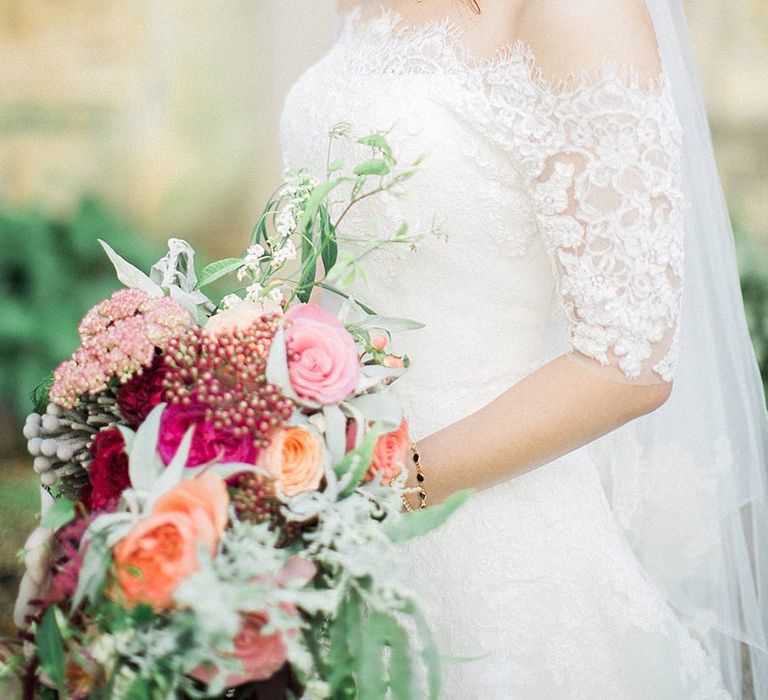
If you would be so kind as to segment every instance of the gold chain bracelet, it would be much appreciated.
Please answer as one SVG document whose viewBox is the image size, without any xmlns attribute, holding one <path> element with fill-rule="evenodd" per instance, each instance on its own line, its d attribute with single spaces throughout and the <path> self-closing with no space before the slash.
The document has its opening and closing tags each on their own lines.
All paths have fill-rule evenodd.
<svg viewBox="0 0 768 700">
<path fill-rule="evenodd" d="M 418 508 L 423 509 L 427 507 L 427 494 L 424 488 L 424 475 L 420 460 L 420 455 L 415 441 L 410 444 L 410 450 L 412 451 L 413 461 L 416 467 L 416 477 L 418 485 L 420 504 Z M 403 495 L 403 501 L 407 511 L 413 511 L 412 507 L 405 497 Z"/>
</svg>

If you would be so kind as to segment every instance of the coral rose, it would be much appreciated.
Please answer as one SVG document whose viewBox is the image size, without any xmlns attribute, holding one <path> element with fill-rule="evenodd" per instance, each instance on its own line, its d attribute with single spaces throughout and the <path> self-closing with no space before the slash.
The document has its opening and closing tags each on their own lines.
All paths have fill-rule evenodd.
<svg viewBox="0 0 768 700">
<path fill-rule="evenodd" d="M 264 452 L 260 465 L 269 472 L 285 495 L 291 496 L 301 492 L 317 489 L 324 474 L 325 458 L 324 442 L 319 434 L 300 426 L 288 426 L 279 428 L 273 433 L 270 445 Z"/>
<path fill-rule="evenodd" d="M 361 372 L 357 349 L 354 339 L 344 326 L 334 315 L 315 304 L 296 304 L 286 312 L 286 339 L 289 352 L 289 375 L 291 383 L 298 396 L 325 404 L 336 403 L 347 397 L 357 386 Z"/>
<path fill-rule="evenodd" d="M 229 498 L 225 480 L 214 472 L 208 471 L 198 477 L 182 482 L 158 498 L 152 509 L 152 513 L 177 512 L 185 514 L 196 522 L 201 532 L 214 537 L 212 554 L 215 549 L 215 544 L 223 533 L 227 523 Z"/>
<path fill-rule="evenodd" d="M 282 307 L 271 299 L 263 298 L 258 303 L 246 300 L 242 300 L 225 310 L 221 311 L 209 318 L 204 327 L 208 331 L 215 334 L 230 332 L 247 327 L 264 315 L 276 313 L 282 314 Z"/>
<path fill-rule="evenodd" d="M 199 568 L 197 549 L 198 542 L 203 542 L 213 557 L 225 526 L 229 499 L 224 479 L 212 472 L 207 472 L 197 478 L 180 483 L 157 500 L 150 514 L 140 519 L 113 549 L 117 587 L 109 590 L 109 595 L 130 607 L 144 602 L 158 611 L 173 607 L 173 592 L 181 581 Z"/>
<path fill-rule="evenodd" d="M 384 434 L 379 437 L 375 446 L 372 460 L 364 479 L 370 481 L 374 479 L 377 473 L 382 473 L 382 483 L 386 485 L 403 470 L 409 454 L 410 442 L 407 419 L 403 417 L 398 429 Z"/>
<path fill-rule="evenodd" d="M 144 516 L 114 548 L 115 571 L 122 599 L 112 590 L 111 595 L 130 607 L 143 602 L 158 610 L 166 609 L 173 606 L 172 594 L 179 582 L 199 567 L 196 550 L 196 545 L 201 536 L 193 520 L 183 514 L 169 512 Z"/>
</svg>

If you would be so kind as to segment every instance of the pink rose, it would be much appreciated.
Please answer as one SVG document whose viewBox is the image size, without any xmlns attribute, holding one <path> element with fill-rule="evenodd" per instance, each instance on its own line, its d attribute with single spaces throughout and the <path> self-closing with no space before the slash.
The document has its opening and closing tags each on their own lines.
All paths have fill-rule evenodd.
<svg viewBox="0 0 768 700">
<path fill-rule="evenodd" d="M 262 611 L 241 612 L 241 626 L 234 640 L 234 652 L 219 652 L 224 656 L 237 658 L 243 663 L 243 672 L 229 674 L 224 681 L 227 686 L 237 686 L 251 681 L 266 680 L 276 673 L 286 661 L 286 648 L 283 633 L 292 638 L 296 633 L 296 629 L 289 629 L 282 633 L 278 630 L 268 635 L 261 634 L 261 630 L 268 620 L 268 614 Z M 292 579 L 297 579 L 305 583 L 315 575 L 316 567 L 314 563 L 298 556 L 292 556 L 281 570 L 271 579 L 275 585 L 282 586 Z M 189 675 L 208 684 L 219 672 L 217 668 L 210 669 L 200 665 L 193 670 Z M 298 610 L 291 603 L 281 602 L 279 606 L 298 620 Z M 265 577 L 255 577 L 261 581 Z"/>
<path fill-rule="evenodd" d="M 286 312 L 286 339 L 289 352 L 289 376 L 294 389 L 300 397 L 326 404 L 336 403 L 347 397 L 357 386 L 361 372 L 356 344 L 352 336 L 335 316 L 317 304 L 296 304 Z"/>
<path fill-rule="evenodd" d="M 269 619 L 266 613 L 258 611 L 241 614 L 241 626 L 234 640 L 234 652 L 218 652 L 223 656 L 236 658 L 242 662 L 243 670 L 239 673 L 230 673 L 224 681 L 227 686 L 234 687 L 251 681 L 266 680 L 276 673 L 286 661 L 286 647 L 279 630 L 267 635 L 261 635 L 261 629 Z M 209 683 L 219 672 L 219 668 L 208 668 L 200 664 L 188 674 L 204 683 Z M 296 608 L 285 603 L 280 605 L 292 612 Z"/>
<path fill-rule="evenodd" d="M 218 429 L 210 422 L 205 420 L 205 406 L 194 402 L 188 406 L 172 403 L 164 412 L 161 421 L 158 450 L 164 463 L 168 464 L 174 456 L 187 429 L 194 423 L 195 427 L 187 466 L 195 466 L 216 460 L 222 462 L 239 462 L 255 464 L 258 451 L 254 445 L 252 436 L 236 436 L 226 428 Z"/>
</svg>

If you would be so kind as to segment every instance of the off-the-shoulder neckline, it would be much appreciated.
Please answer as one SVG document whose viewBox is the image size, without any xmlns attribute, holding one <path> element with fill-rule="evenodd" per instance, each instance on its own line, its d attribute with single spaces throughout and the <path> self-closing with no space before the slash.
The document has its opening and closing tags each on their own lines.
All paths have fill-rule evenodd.
<svg viewBox="0 0 768 700">
<path fill-rule="evenodd" d="M 492 56 L 477 56 L 470 51 L 463 40 L 464 30 L 454 19 L 449 16 L 427 20 L 418 24 L 409 24 L 407 17 L 393 8 L 378 3 L 376 11 L 364 18 L 362 4 L 353 5 L 350 9 L 336 11 L 337 28 L 335 35 L 337 41 L 345 36 L 375 33 L 385 35 L 402 46 L 417 46 L 421 40 L 437 38 L 450 63 L 450 68 L 469 73 L 487 75 L 493 73 L 497 78 L 505 72 L 519 70 L 520 66 L 524 66 L 532 84 L 540 91 L 556 95 L 570 95 L 586 85 L 594 85 L 609 80 L 617 80 L 628 88 L 655 94 L 663 92 L 668 85 L 667 72 L 660 54 L 661 71 L 655 75 L 650 76 L 640 72 L 634 65 L 606 59 L 596 67 L 576 69 L 554 80 L 546 77 L 530 45 L 521 39 L 512 40 L 497 47 Z"/>
</svg>

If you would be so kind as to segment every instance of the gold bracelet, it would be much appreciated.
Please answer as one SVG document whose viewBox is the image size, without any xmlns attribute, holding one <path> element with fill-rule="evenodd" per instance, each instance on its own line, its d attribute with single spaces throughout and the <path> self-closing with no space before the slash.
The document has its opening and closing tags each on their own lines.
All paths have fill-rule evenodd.
<svg viewBox="0 0 768 700">
<path fill-rule="evenodd" d="M 413 509 L 409 502 L 405 496 L 406 495 L 401 495 L 401 498 L 407 512 L 413 512 Z"/>
<path fill-rule="evenodd" d="M 420 460 L 420 455 L 417 447 L 416 442 L 412 442 L 410 448 L 413 454 L 413 462 L 415 463 L 417 472 L 416 477 L 418 483 L 420 504 L 418 508 L 423 509 L 427 507 L 427 494 L 423 486 L 424 476 Z"/>
</svg>

